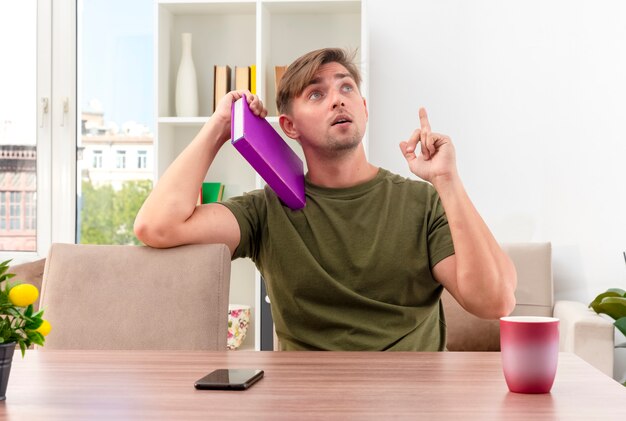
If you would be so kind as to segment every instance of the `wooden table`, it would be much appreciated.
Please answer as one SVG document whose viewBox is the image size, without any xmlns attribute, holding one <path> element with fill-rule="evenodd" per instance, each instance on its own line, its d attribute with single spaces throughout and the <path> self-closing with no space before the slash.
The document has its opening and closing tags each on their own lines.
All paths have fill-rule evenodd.
<svg viewBox="0 0 626 421">
<path fill-rule="evenodd" d="M 5 402 L 0 403 L 0 419 L 19 420 L 188 420 L 227 419 L 249 420 L 266 419 L 377 419 L 478 420 L 591 419 L 626 420 L 626 388 L 603 374 L 573 354 L 561 354 L 555 384 L 550 394 L 528 395 L 510 393 L 503 378 L 499 353 L 358 353 L 274 352 L 42 351 L 29 350 L 24 361 L 16 352 Z M 265 370 L 265 378 L 246 391 L 198 391 L 193 388 L 193 382 L 215 368 L 260 368 Z"/>
</svg>

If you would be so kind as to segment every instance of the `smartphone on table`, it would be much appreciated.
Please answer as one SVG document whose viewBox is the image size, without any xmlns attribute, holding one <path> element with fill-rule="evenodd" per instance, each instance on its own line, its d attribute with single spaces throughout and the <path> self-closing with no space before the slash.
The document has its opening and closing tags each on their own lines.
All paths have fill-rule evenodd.
<svg viewBox="0 0 626 421">
<path fill-rule="evenodd" d="M 195 382 L 194 386 L 196 389 L 207 390 L 245 390 L 261 379 L 264 375 L 264 371 L 256 369 L 217 369 L 205 376 Z"/>
</svg>

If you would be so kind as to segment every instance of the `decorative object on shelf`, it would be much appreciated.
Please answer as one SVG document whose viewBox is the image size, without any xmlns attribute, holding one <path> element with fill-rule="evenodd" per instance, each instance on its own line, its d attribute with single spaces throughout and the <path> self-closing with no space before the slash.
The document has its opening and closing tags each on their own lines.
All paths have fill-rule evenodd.
<svg viewBox="0 0 626 421">
<path fill-rule="evenodd" d="M 228 327 L 227 348 L 230 350 L 235 350 L 240 347 L 245 338 L 250 320 L 251 307 L 247 305 L 233 304 L 229 304 L 228 317 Z"/>
<path fill-rule="evenodd" d="M 223 196 L 225 185 L 219 182 L 203 182 L 202 185 L 200 195 L 200 204 L 205 204 L 217 202 L 221 202 L 223 200 Z"/>
<path fill-rule="evenodd" d="M 198 116 L 198 94 L 196 73 L 192 56 L 192 33 L 182 33 L 182 48 L 181 61 L 178 70 L 176 84 L 175 101 L 176 115 L 180 117 L 194 117 Z"/>
<path fill-rule="evenodd" d="M 5 400 L 11 365 L 15 348 L 18 344 L 24 357 L 26 348 L 33 344 L 44 346 L 45 337 L 51 330 L 51 324 L 42 318 L 43 309 L 33 315 L 33 305 L 39 297 L 39 290 L 32 284 L 12 284 L 7 281 L 16 275 L 7 272 L 10 260 L 0 263 L 0 282 L 5 282 L 4 288 L 0 290 L 0 400 Z"/>
</svg>

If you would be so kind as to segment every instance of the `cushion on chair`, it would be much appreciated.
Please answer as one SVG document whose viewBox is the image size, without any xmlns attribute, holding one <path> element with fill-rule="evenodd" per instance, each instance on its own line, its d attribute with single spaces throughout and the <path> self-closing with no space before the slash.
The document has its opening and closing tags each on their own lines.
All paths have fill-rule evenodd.
<svg viewBox="0 0 626 421">
<path fill-rule="evenodd" d="M 156 349 L 219 350 L 226 349 L 230 266 L 230 252 L 224 244 L 182 246 L 168 249 L 133 246 L 52 244 L 45 268 L 41 302 L 52 328 L 43 349 Z"/>
</svg>

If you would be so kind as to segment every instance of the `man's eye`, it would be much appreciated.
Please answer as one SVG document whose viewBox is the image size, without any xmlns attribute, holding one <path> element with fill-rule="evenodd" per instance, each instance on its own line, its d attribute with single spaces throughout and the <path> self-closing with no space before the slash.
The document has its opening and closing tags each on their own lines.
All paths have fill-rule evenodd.
<svg viewBox="0 0 626 421">
<path fill-rule="evenodd" d="M 309 94 L 309 99 L 314 100 L 321 98 L 321 93 L 317 91 L 315 91 Z"/>
<path fill-rule="evenodd" d="M 343 86 L 343 90 L 346 92 L 350 92 L 353 91 L 353 86 L 349 84 L 347 84 Z"/>
</svg>

